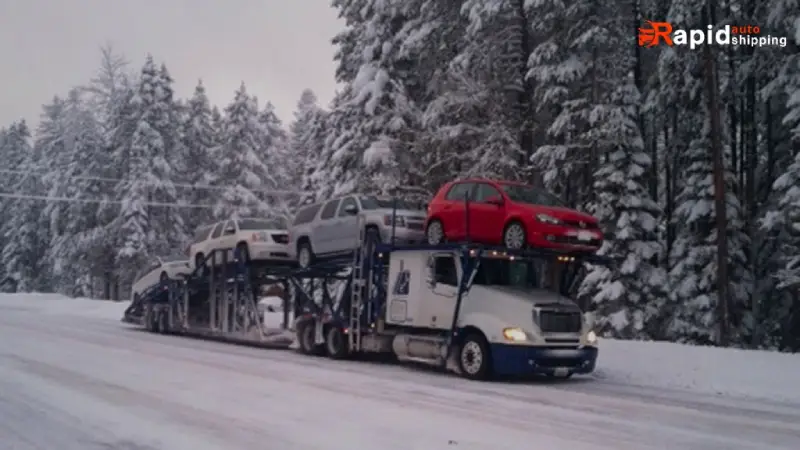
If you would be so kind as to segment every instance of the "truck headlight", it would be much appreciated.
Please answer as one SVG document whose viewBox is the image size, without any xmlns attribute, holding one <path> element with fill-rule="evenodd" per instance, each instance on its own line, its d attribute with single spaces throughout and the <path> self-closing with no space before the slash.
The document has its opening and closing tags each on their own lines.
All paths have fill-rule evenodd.
<svg viewBox="0 0 800 450">
<path fill-rule="evenodd" d="M 589 331 L 586 335 L 586 340 L 587 344 L 591 345 L 595 345 L 597 342 L 597 336 L 595 332 L 593 331 Z"/>
<path fill-rule="evenodd" d="M 522 329 L 518 328 L 504 328 L 503 331 L 503 335 L 506 340 L 518 342 L 525 341 L 527 340 L 527 335 Z"/>
</svg>

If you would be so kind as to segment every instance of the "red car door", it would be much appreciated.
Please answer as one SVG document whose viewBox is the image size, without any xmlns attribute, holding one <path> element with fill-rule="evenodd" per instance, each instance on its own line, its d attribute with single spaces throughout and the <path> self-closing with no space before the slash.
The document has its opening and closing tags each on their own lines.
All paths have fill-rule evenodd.
<svg viewBox="0 0 800 450">
<path fill-rule="evenodd" d="M 465 208 L 465 198 L 469 195 L 471 196 L 471 191 L 474 185 L 473 183 L 454 183 L 444 197 L 439 215 L 444 225 L 445 235 L 449 241 L 460 241 L 465 239 L 466 235 Z"/>
<path fill-rule="evenodd" d="M 470 203 L 470 232 L 473 238 L 483 243 L 492 244 L 500 243 L 502 239 L 503 226 L 505 221 L 505 203 L 502 195 L 499 190 L 488 183 L 477 183 L 473 195 L 474 201 Z"/>
</svg>

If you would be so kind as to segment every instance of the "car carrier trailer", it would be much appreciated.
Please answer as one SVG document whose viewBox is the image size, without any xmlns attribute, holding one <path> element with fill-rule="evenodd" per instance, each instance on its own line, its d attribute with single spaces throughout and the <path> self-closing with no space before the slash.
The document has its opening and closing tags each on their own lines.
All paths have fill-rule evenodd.
<svg viewBox="0 0 800 450">
<path fill-rule="evenodd" d="M 441 367 L 471 379 L 539 374 L 562 377 L 593 372 L 598 354 L 597 343 L 591 321 L 569 297 L 586 263 L 605 264 L 609 261 L 595 255 L 539 249 L 516 250 L 473 244 L 454 244 L 405 246 L 367 242 L 361 229 L 358 248 L 351 257 L 322 261 L 306 269 L 288 265 L 274 265 L 244 261 L 234 249 L 215 251 L 184 280 L 160 283 L 127 309 L 122 321 L 139 324 L 154 332 L 182 334 L 285 349 L 296 339 L 301 353 L 344 359 L 374 354 Z M 266 328 L 256 302 L 264 288 L 277 286 L 282 293 L 284 317 L 280 329 Z"/>
</svg>

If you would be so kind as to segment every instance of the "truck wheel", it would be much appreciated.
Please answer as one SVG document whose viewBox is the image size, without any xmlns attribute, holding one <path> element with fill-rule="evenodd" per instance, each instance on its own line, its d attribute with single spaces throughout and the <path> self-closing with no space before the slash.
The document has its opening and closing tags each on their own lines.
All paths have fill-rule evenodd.
<svg viewBox="0 0 800 450">
<path fill-rule="evenodd" d="M 151 308 L 149 315 L 149 321 L 150 325 L 148 330 L 155 333 L 160 333 L 159 324 L 159 312 Z"/>
<path fill-rule="evenodd" d="M 460 346 L 458 355 L 459 367 L 463 377 L 473 380 L 486 380 L 490 378 L 491 372 L 491 357 L 488 345 L 481 334 L 473 333 L 466 337 L 462 345 Z"/>
<path fill-rule="evenodd" d="M 149 305 L 143 305 L 142 318 L 142 322 L 144 326 L 146 331 L 150 332 L 154 332 L 154 322 L 153 318 L 152 309 Z"/>
<path fill-rule="evenodd" d="M 169 331 L 168 322 L 167 311 L 161 310 L 158 315 L 158 332 L 164 334 Z"/>
<path fill-rule="evenodd" d="M 298 339 L 301 352 L 308 355 L 319 356 L 324 352 L 324 346 L 315 343 L 315 325 L 312 320 L 301 326 L 298 332 Z"/>
<path fill-rule="evenodd" d="M 333 359 L 345 359 L 349 354 L 349 344 L 347 338 L 347 336 L 339 326 L 332 326 L 328 331 L 326 338 L 326 348 L 328 356 Z"/>
</svg>

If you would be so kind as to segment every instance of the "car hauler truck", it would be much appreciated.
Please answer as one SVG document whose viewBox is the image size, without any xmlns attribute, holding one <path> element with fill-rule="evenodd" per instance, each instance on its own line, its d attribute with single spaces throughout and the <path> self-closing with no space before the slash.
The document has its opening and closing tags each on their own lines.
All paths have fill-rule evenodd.
<svg viewBox="0 0 800 450">
<path fill-rule="evenodd" d="M 289 335 L 295 334 L 302 354 L 325 355 L 335 359 L 355 358 L 365 354 L 374 354 L 446 368 L 470 379 L 539 374 L 562 377 L 593 372 L 599 350 L 592 324 L 570 297 L 586 263 L 603 264 L 607 262 L 599 256 L 540 249 L 515 250 L 472 244 L 454 244 L 402 246 L 364 242 L 365 232 L 361 230 L 358 248 L 350 258 L 324 261 L 307 268 L 259 265 L 243 260 L 231 248 L 207 256 L 206 261 L 183 281 L 155 286 L 139 305 L 131 305 L 122 320 L 143 325 L 151 331 L 188 334 L 287 348 Z M 256 300 L 265 287 L 280 286 L 284 296 L 284 320 L 280 329 L 267 329 L 258 314 Z"/>
</svg>

